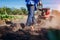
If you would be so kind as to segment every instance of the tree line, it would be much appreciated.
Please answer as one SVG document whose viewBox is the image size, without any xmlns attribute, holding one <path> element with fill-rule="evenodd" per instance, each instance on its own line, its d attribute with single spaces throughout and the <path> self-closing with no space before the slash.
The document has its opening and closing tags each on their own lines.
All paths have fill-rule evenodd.
<svg viewBox="0 0 60 40">
<path fill-rule="evenodd" d="M 0 8 L 0 14 L 4 14 L 13 15 L 27 15 L 28 11 L 27 12 L 26 8 L 22 7 L 20 9 L 14 8 L 13 8 L 4 7 Z"/>
</svg>

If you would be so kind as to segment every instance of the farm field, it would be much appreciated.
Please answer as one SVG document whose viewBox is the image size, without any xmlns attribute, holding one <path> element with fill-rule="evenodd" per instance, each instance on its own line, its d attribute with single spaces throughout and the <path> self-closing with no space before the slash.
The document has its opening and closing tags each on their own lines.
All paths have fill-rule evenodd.
<svg viewBox="0 0 60 40">
<path fill-rule="evenodd" d="M 52 14 L 54 15 L 51 21 L 47 20 L 42 20 L 42 24 L 41 22 L 38 26 L 38 23 L 36 26 L 36 24 L 32 26 L 27 26 L 23 25 L 25 24 L 27 19 L 27 15 L 11 15 L 16 17 L 18 17 L 12 20 L 13 24 L 2 25 L 2 27 L 1 24 L 3 24 L 2 20 L 1 22 L 0 20 L 0 39 L 3 40 L 48 40 L 48 38 L 43 36 L 48 36 L 50 38 L 47 34 L 47 32 L 50 36 L 49 31 L 51 31 L 56 32 L 60 30 L 60 20 L 59 22 L 60 18 L 60 14 L 59 13 L 55 14 L 57 13 Z M 21 23 L 25 23 L 23 24 L 21 26 Z M 37 18 L 37 15 L 34 16 Z M 4 23 L 4 24 L 5 24 L 6 23 Z M 57 34 L 58 34 L 58 33 L 57 32 Z M 51 33 L 51 35 L 52 35 L 52 34 Z M 57 37 L 57 36 L 56 35 L 56 37 Z M 58 37 L 58 39 L 59 39 L 59 38 Z"/>
</svg>

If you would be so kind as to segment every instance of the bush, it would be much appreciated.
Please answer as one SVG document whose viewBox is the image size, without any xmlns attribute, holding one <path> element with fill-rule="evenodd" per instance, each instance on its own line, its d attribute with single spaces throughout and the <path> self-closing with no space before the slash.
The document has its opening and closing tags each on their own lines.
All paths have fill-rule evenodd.
<svg viewBox="0 0 60 40">
<path fill-rule="evenodd" d="M 0 19 L 3 20 L 10 19 L 10 20 L 14 18 L 14 16 L 12 16 L 4 14 L 2 14 L 4 15 L 0 14 Z"/>
</svg>

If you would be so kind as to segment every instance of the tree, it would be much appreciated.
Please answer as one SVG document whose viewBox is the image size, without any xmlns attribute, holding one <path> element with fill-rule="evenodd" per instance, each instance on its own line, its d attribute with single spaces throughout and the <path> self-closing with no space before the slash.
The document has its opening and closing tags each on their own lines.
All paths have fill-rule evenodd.
<svg viewBox="0 0 60 40">
<path fill-rule="evenodd" d="M 0 14 L 9 14 L 13 11 L 11 9 L 6 7 L 2 7 L 1 9 L 0 7 Z"/>
<path fill-rule="evenodd" d="M 21 12 L 22 10 L 23 14 L 27 14 L 27 12 L 26 8 L 21 7 Z"/>
<path fill-rule="evenodd" d="M 21 9 L 15 9 L 17 8 L 12 9 L 7 7 L 3 7 L 1 8 L 0 9 L 0 14 L 4 14 L 13 15 L 19 14 L 17 15 L 23 15 L 21 14 L 26 15 L 27 13 L 27 12 L 26 8 L 21 7 Z"/>
<path fill-rule="evenodd" d="M 11 12 L 15 15 L 18 14 L 16 15 L 21 15 L 22 13 L 23 12 L 19 9 L 15 9 Z"/>
</svg>

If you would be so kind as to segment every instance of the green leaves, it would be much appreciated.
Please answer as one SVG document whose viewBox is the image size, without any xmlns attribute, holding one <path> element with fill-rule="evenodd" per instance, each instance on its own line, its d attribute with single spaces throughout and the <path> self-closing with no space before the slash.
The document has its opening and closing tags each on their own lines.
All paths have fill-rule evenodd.
<svg viewBox="0 0 60 40">
<path fill-rule="evenodd" d="M 19 9 L 13 8 L 4 7 L 0 8 L 0 14 L 4 14 L 13 15 L 23 15 L 21 14 L 26 15 L 27 13 L 27 12 L 26 8 L 22 7 Z"/>
<path fill-rule="evenodd" d="M 4 14 L 2 14 L 4 15 L 0 14 L 0 19 L 2 20 L 9 19 L 13 19 L 15 17 L 13 16 L 12 16 Z"/>
<path fill-rule="evenodd" d="M 27 15 L 27 10 L 25 8 L 21 7 L 21 10 L 23 14 Z"/>
<path fill-rule="evenodd" d="M 0 19 L 3 19 L 1 20 L 6 19 L 10 19 L 19 18 L 15 16 L 10 16 L 13 15 L 27 15 L 27 11 L 26 8 L 21 7 L 20 9 L 12 8 L 14 9 L 6 7 L 2 7 L 1 9 L 0 7 Z M 23 19 L 23 16 L 19 17 L 22 19 Z"/>
</svg>

